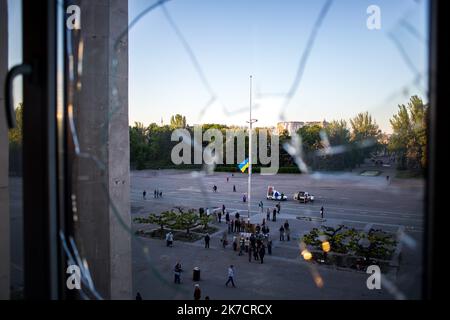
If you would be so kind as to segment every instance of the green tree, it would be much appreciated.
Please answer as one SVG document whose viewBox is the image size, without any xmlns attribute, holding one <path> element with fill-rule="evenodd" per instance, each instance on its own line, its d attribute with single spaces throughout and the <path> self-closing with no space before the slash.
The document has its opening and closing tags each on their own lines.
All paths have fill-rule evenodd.
<svg viewBox="0 0 450 320">
<path fill-rule="evenodd" d="M 179 114 L 174 115 L 176 116 L 171 116 L 170 121 L 170 127 L 173 129 L 182 128 L 186 128 L 186 117 Z"/>
<path fill-rule="evenodd" d="M 347 123 L 345 120 L 333 120 L 325 127 L 325 131 L 327 135 L 330 145 L 333 149 L 335 153 L 327 156 L 326 157 L 327 168 L 332 169 L 342 169 L 349 168 L 353 167 L 354 163 L 353 163 L 350 150 L 351 146 L 350 138 L 351 138 Z"/>
<path fill-rule="evenodd" d="M 165 211 L 158 215 L 151 213 L 146 218 L 140 217 L 133 218 L 136 223 L 147 224 L 155 224 L 160 226 L 160 231 L 161 229 L 160 235 L 162 239 L 163 236 L 165 227 L 173 228 L 176 223 L 177 217 L 175 213 L 171 211 Z"/>
<path fill-rule="evenodd" d="M 20 103 L 15 110 L 16 126 L 15 128 L 9 130 L 8 132 L 8 136 L 9 144 L 12 146 L 19 147 L 17 146 L 22 146 L 23 136 L 22 137 L 23 121 L 23 105 L 24 104 Z"/>
<path fill-rule="evenodd" d="M 144 169 L 147 161 L 148 160 L 149 146 L 147 138 L 147 130 L 141 122 L 135 122 L 135 125 L 129 129 L 130 141 L 130 162 L 135 165 L 137 169 Z"/>
<path fill-rule="evenodd" d="M 356 116 L 350 120 L 352 130 L 351 135 L 351 141 L 354 145 L 353 146 L 353 150 L 354 160 L 359 164 L 363 162 L 368 156 L 378 149 L 379 146 L 378 141 L 381 135 L 381 131 L 375 121 L 369 113 L 365 112 L 366 113 L 360 113 Z"/>
<path fill-rule="evenodd" d="M 199 216 L 195 211 L 194 209 L 189 209 L 186 213 L 182 208 L 179 207 L 175 208 L 179 211 L 176 217 L 175 227 L 178 229 L 186 230 L 186 234 L 189 235 L 190 234 L 190 230 L 195 227 L 198 226 Z"/>
<path fill-rule="evenodd" d="M 301 137 L 302 141 L 302 146 L 304 154 L 305 155 L 303 160 L 310 166 L 314 168 L 318 168 L 319 164 L 318 157 L 316 152 L 323 147 L 322 145 L 320 133 L 322 131 L 322 127 L 318 125 L 307 125 L 300 128 L 296 133 Z"/>
<path fill-rule="evenodd" d="M 209 216 L 205 214 L 204 214 L 200 217 L 199 218 L 199 222 L 202 226 L 203 224 L 203 229 L 207 230 L 206 229 L 208 228 L 208 224 L 211 222 L 212 218 L 212 217 L 210 214 Z"/>
<path fill-rule="evenodd" d="M 427 126 L 426 124 L 428 108 L 418 96 L 412 96 L 407 105 L 398 105 L 399 110 L 390 120 L 393 133 L 389 140 L 388 150 L 396 155 L 399 162 L 399 168 L 405 169 L 407 168 L 418 169 L 426 167 L 426 158 L 427 138 L 426 134 Z"/>
</svg>

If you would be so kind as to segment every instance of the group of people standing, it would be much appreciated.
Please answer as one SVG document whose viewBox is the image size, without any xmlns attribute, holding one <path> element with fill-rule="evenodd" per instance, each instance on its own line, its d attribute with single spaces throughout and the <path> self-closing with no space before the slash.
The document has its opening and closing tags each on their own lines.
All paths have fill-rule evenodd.
<svg viewBox="0 0 450 320">
<path fill-rule="evenodd" d="M 272 252 L 272 240 L 270 239 L 270 235 L 264 235 L 264 236 L 259 233 L 253 234 L 253 233 L 248 237 L 234 237 L 237 239 L 233 241 L 233 245 L 236 241 L 236 245 L 238 243 L 240 244 L 232 247 L 236 250 L 234 251 L 239 250 L 239 255 L 242 256 L 245 250 L 248 255 L 249 262 L 253 261 L 252 260 L 252 256 L 255 261 L 260 261 L 261 265 L 264 263 L 264 259 L 266 252 L 266 247 L 270 256 Z"/>
<path fill-rule="evenodd" d="M 290 241 L 290 227 L 288 222 L 287 219 L 283 225 L 282 224 L 279 230 L 280 234 L 280 241 Z"/>
<path fill-rule="evenodd" d="M 163 194 L 161 190 L 155 189 L 154 192 L 154 198 L 162 198 Z M 146 190 L 143 190 L 142 195 L 144 200 L 146 200 L 146 196 L 147 194 Z"/>
</svg>

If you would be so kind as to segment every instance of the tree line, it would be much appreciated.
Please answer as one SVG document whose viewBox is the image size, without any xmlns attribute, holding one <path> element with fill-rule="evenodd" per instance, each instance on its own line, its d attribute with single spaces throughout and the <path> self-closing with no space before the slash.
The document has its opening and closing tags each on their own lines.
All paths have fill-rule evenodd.
<svg viewBox="0 0 450 320">
<path fill-rule="evenodd" d="M 426 156 L 427 134 L 426 136 L 428 106 L 417 96 L 412 96 L 406 105 L 399 105 L 397 113 L 390 119 L 393 134 L 389 135 L 382 132 L 375 120 L 369 112 L 360 113 L 348 120 L 342 119 L 332 121 L 323 126 L 319 125 L 305 125 L 296 132 L 301 139 L 304 162 L 313 170 L 339 170 L 352 169 L 359 166 L 367 159 L 380 154 L 388 155 L 396 159 L 396 164 L 399 169 L 424 169 L 426 165 Z M 134 126 L 130 126 L 130 151 L 131 163 L 134 169 L 159 168 L 170 168 L 175 166 L 171 163 L 171 150 L 177 142 L 171 141 L 171 134 L 174 129 L 183 128 L 192 133 L 193 127 L 187 125 L 185 116 L 179 114 L 172 116 L 168 125 L 159 125 L 153 123 L 146 127 L 142 123 L 136 122 Z M 290 154 L 286 151 L 284 146 L 292 142 L 292 137 L 285 131 L 279 133 L 279 141 L 280 167 L 298 170 L 294 160 Z M 203 132 L 210 128 L 214 128 L 224 131 L 232 127 L 220 124 L 206 124 L 202 126 Z M 236 170 L 236 166 L 222 165 L 216 169 Z M 254 166 L 257 172 L 259 164 Z M 204 147 L 209 143 L 202 143 Z M 255 132 L 258 136 L 258 127 Z"/>
<path fill-rule="evenodd" d="M 427 142 L 428 104 L 424 104 L 421 98 L 413 95 L 406 104 L 399 105 L 397 112 L 390 120 L 392 134 L 388 135 L 382 132 L 374 119 L 368 112 L 360 113 L 347 121 L 343 119 L 331 121 L 324 126 L 316 125 L 307 125 L 296 131 L 302 142 L 303 159 L 310 168 L 317 170 L 342 170 L 355 168 L 374 155 L 382 153 L 396 159 L 396 164 L 399 169 L 406 169 L 422 171 L 427 166 Z M 179 142 L 171 141 L 171 136 L 174 129 L 184 128 L 192 133 L 194 127 L 188 126 L 184 116 L 178 114 L 172 116 L 168 125 L 159 125 L 155 123 L 146 126 L 138 122 L 129 127 L 130 141 L 130 162 L 133 169 L 168 168 L 178 167 L 171 162 L 171 150 Z M 17 127 L 8 131 L 10 151 L 10 174 L 15 175 L 21 175 L 23 105 L 19 104 L 15 111 Z M 286 131 L 279 134 L 280 167 L 288 172 L 299 172 L 295 162 L 284 146 L 292 142 L 293 138 Z M 221 124 L 205 124 L 201 127 L 203 131 L 213 128 L 223 131 L 232 127 Z M 221 165 L 218 170 L 232 171 L 237 170 L 236 165 Z M 192 165 L 184 167 L 194 168 L 199 166 Z M 259 164 L 254 166 L 257 173 Z M 206 147 L 207 141 L 201 146 Z M 257 136 L 259 128 L 255 129 Z M 248 143 L 248 138 L 246 142 L 246 150 Z"/>
</svg>

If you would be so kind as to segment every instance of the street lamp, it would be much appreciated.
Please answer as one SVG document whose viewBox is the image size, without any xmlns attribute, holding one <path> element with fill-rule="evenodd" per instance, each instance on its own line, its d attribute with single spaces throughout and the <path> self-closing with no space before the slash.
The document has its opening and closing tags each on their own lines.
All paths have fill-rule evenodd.
<svg viewBox="0 0 450 320">
<path fill-rule="evenodd" d="M 249 157 L 248 178 L 248 222 L 250 221 L 251 203 L 251 187 L 252 165 L 252 127 L 253 123 L 257 122 L 259 120 L 253 119 L 252 118 L 252 77 L 250 74 L 250 94 L 249 115 L 249 121 L 246 122 L 249 124 Z"/>
</svg>

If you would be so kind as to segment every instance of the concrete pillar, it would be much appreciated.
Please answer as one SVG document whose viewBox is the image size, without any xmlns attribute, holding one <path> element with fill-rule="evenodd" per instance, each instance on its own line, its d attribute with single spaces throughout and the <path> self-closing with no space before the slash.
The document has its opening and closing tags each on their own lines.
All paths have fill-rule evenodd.
<svg viewBox="0 0 450 320">
<path fill-rule="evenodd" d="M 9 155 L 8 132 L 6 121 L 6 117 L 4 109 L 4 82 L 8 68 L 8 19 L 7 0 L 0 0 L 0 300 L 9 299 L 10 295 L 10 234 L 9 230 L 10 226 L 9 205 L 9 190 L 8 186 L 9 182 Z"/>
<path fill-rule="evenodd" d="M 131 236 L 129 229 L 131 224 L 130 211 L 129 144 L 128 117 L 128 37 L 123 38 L 117 52 L 114 48 L 118 36 L 128 26 L 128 0 L 104 0 L 100 1 L 80 0 L 75 3 L 81 7 L 81 23 L 80 38 L 83 42 L 84 50 L 81 81 L 82 86 L 75 103 L 75 117 L 81 151 L 99 159 L 102 166 L 100 167 L 91 159 L 78 158 L 75 162 L 76 176 L 77 216 L 75 227 L 81 254 L 86 258 L 96 286 L 101 295 L 108 299 L 132 299 Z M 113 62 L 117 57 L 117 65 Z M 76 41 L 75 48 L 80 44 Z"/>
</svg>

